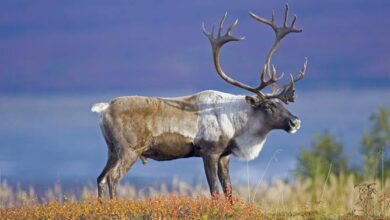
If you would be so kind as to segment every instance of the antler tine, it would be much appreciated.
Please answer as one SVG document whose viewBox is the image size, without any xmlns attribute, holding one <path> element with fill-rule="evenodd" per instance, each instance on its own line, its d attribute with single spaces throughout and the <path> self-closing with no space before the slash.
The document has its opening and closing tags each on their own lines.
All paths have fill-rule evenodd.
<svg viewBox="0 0 390 220">
<path fill-rule="evenodd" d="M 304 64 L 302 68 L 296 75 L 296 77 L 294 77 L 294 82 L 296 82 L 303 78 L 305 75 L 307 67 L 308 60 L 306 56 Z"/>
<path fill-rule="evenodd" d="M 265 74 L 267 70 L 267 65 L 265 64 L 262 71 L 260 79 L 260 83 L 258 87 L 255 88 L 260 91 L 261 90 L 269 85 L 274 83 L 278 81 L 283 78 L 284 74 L 283 72 L 281 75 L 282 76 L 277 77 L 277 72 L 273 64 L 272 67 L 272 73 L 268 80 L 265 80 Z"/>
<path fill-rule="evenodd" d="M 297 19 L 297 17 L 295 14 L 292 22 L 291 25 L 292 28 L 295 28 L 295 24 Z M 301 29 L 301 31 L 302 31 L 302 30 Z"/>
<path fill-rule="evenodd" d="M 247 90 L 256 94 L 260 97 L 265 97 L 265 95 L 259 91 L 254 88 L 243 83 L 233 79 L 226 75 L 221 66 L 219 58 L 219 53 L 222 46 L 226 43 L 232 41 L 239 41 L 244 39 L 244 37 L 235 37 L 231 35 L 231 33 L 238 23 L 238 20 L 235 20 L 229 27 L 224 35 L 220 34 L 222 33 L 223 26 L 227 16 L 227 13 L 225 13 L 220 22 L 219 27 L 218 33 L 217 37 L 214 37 L 213 30 L 211 33 L 207 32 L 204 26 L 204 22 L 202 25 L 202 30 L 205 35 L 209 40 L 212 47 L 213 57 L 214 64 L 218 74 L 222 79 L 229 83 L 233 85 L 244 89 Z"/>
<path fill-rule="evenodd" d="M 220 22 L 218 33 L 218 37 L 220 37 L 221 36 L 221 32 L 223 28 L 223 26 L 227 16 L 227 12 L 226 11 Z"/>
<path fill-rule="evenodd" d="M 275 24 L 275 13 L 273 10 L 272 16 L 272 20 L 270 21 L 261 17 L 257 15 L 252 12 L 249 12 L 250 16 L 254 19 L 268 25 L 275 30 L 276 30 L 277 26 Z"/>
<path fill-rule="evenodd" d="M 287 26 L 288 20 L 289 8 L 288 4 L 286 4 L 285 11 L 285 16 L 283 26 L 285 29 Z"/>
<path fill-rule="evenodd" d="M 206 30 L 205 27 L 204 22 L 202 22 L 202 31 L 205 36 L 211 41 L 213 37 L 211 33 Z"/>
<path fill-rule="evenodd" d="M 274 23 L 275 21 L 275 10 L 272 10 L 272 17 L 271 22 Z"/>
<path fill-rule="evenodd" d="M 235 28 L 238 23 L 238 19 L 236 19 L 231 25 L 228 29 L 226 33 L 226 36 L 231 36 L 231 31 Z"/>
<path fill-rule="evenodd" d="M 216 26 L 212 25 L 211 32 L 212 33 L 210 33 L 213 38 L 214 34 L 215 27 Z"/>
</svg>

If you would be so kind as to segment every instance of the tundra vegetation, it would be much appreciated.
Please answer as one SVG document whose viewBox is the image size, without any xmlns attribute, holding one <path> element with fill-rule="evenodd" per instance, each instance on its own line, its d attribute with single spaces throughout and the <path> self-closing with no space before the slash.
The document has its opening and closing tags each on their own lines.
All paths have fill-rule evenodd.
<svg viewBox="0 0 390 220">
<path fill-rule="evenodd" d="M 79 194 L 63 191 L 60 184 L 55 185 L 39 198 L 32 187 L 26 190 L 11 186 L 4 180 L 0 182 L 0 219 L 314 219 L 390 219 L 390 160 L 389 156 L 390 140 L 390 108 L 381 107 L 378 112 L 371 117 L 371 127 L 362 134 L 360 147 L 351 146 L 347 149 L 357 149 L 357 155 L 350 155 L 345 152 L 343 141 L 329 132 L 325 132 L 314 137 L 312 146 L 302 148 L 297 158 L 297 164 L 294 172 L 295 181 L 276 180 L 248 189 L 246 185 L 236 185 L 233 191 L 233 205 L 223 196 L 210 199 L 207 187 L 203 185 L 193 185 L 174 179 L 170 185 L 162 185 L 158 188 L 138 189 L 128 183 L 118 186 L 118 199 L 96 200 L 97 189 L 91 184 L 84 187 Z"/>
</svg>

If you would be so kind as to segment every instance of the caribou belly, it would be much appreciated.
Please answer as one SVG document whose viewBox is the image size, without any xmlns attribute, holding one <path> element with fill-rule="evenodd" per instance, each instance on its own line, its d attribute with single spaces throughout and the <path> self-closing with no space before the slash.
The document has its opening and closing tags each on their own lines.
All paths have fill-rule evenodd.
<svg viewBox="0 0 390 220">
<path fill-rule="evenodd" d="M 158 161 L 169 160 L 173 160 L 175 159 L 196 156 L 195 148 L 192 143 L 193 139 L 182 135 L 177 133 L 165 133 L 157 136 L 153 138 L 153 143 L 148 150 L 143 153 L 142 156 L 153 159 Z"/>
</svg>

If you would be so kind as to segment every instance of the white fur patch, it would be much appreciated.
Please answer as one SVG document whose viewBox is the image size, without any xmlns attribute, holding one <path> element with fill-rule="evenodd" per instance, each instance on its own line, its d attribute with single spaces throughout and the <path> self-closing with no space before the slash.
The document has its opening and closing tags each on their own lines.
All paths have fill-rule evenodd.
<svg viewBox="0 0 390 220">
<path fill-rule="evenodd" d="M 249 105 L 245 101 L 244 96 L 240 96 L 209 90 L 198 93 L 197 103 L 201 109 L 199 121 L 198 125 L 199 129 L 195 139 L 195 143 L 201 140 L 212 142 L 217 142 L 223 136 L 226 138 L 233 138 L 237 130 L 239 130 L 248 120 L 248 115 Z"/>
<path fill-rule="evenodd" d="M 239 138 L 236 140 L 238 147 L 234 149 L 233 150 L 233 154 L 238 158 L 236 159 L 248 161 L 257 158 L 263 147 L 266 141 L 266 139 L 261 140 L 258 136 L 255 136 L 251 137 L 247 137 Z"/>
<path fill-rule="evenodd" d="M 97 112 L 95 113 L 102 114 L 109 106 L 109 104 L 107 103 L 97 103 L 93 105 L 91 109 L 92 112 Z"/>
</svg>

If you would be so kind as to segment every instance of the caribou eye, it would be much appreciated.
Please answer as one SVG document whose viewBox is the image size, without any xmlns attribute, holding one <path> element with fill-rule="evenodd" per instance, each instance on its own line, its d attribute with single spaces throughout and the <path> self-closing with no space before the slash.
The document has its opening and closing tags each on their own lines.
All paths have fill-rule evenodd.
<svg viewBox="0 0 390 220">
<path fill-rule="evenodd" d="M 272 106 L 269 104 L 265 104 L 263 108 L 268 111 L 272 111 Z"/>
</svg>

